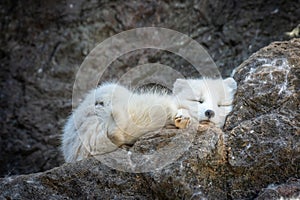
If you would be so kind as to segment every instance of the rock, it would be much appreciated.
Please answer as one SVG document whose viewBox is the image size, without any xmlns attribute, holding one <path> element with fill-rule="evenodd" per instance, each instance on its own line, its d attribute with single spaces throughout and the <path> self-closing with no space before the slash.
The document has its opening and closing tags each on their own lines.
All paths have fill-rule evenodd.
<svg viewBox="0 0 300 200">
<path fill-rule="evenodd" d="M 184 134 L 189 135 L 190 147 L 176 157 L 180 159 L 173 160 L 161 170 L 154 170 L 142 173 L 131 173 L 114 169 L 107 166 L 96 159 L 92 158 L 72 164 L 65 164 L 59 167 L 45 172 L 27 175 L 14 176 L 6 178 L 0 179 L 0 198 L 13 199 L 33 198 L 38 199 L 86 198 L 115 199 L 142 199 L 165 198 L 169 199 L 180 198 L 194 198 L 207 197 L 206 192 L 214 188 L 210 184 L 216 177 L 211 177 L 211 173 L 215 174 L 220 165 L 225 163 L 225 157 L 223 133 L 219 128 L 214 127 L 210 127 L 204 132 L 195 134 L 195 129 L 187 130 Z M 183 134 L 182 130 L 170 129 L 165 129 L 160 132 L 152 133 L 141 138 L 133 147 L 128 149 L 134 153 L 149 153 L 159 151 L 169 145 L 169 154 L 165 158 L 171 157 L 178 152 L 176 144 L 181 143 Z M 223 195 L 225 192 L 220 190 L 213 193 L 208 192 L 211 198 L 216 198 Z M 115 169 L 121 166 L 115 165 Z"/>
<path fill-rule="evenodd" d="M 254 54 L 247 60 L 237 68 L 234 77 L 238 82 L 238 89 L 235 97 L 234 106 L 232 113 L 228 118 L 226 125 L 226 144 L 228 148 L 228 163 L 233 174 L 227 181 L 230 186 L 231 196 L 238 199 L 253 197 L 263 188 L 272 183 L 283 183 L 290 177 L 299 176 L 300 158 L 300 135 L 299 106 L 300 102 L 299 93 L 300 84 L 299 80 L 300 64 L 300 39 L 294 39 L 286 42 L 275 42 Z"/>
<path fill-rule="evenodd" d="M 218 128 L 212 126 L 203 132 L 198 132 L 195 136 L 191 146 L 178 160 L 160 170 L 145 174 L 145 177 L 148 182 L 152 181 L 152 186 L 151 188 L 157 195 L 161 199 L 226 199 L 227 195 L 227 192 L 224 187 L 226 182 L 225 176 L 226 172 L 226 154 L 224 140 L 224 133 Z"/>
<path fill-rule="evenodd" d="M 137 174 L 120 172 L 107 167 L 94 159 L 87 159 L 87 160 L 73 164 L 66 164 L 46 172 L 28 175 L 22 175 L 1 179 L 0 190 L 0 199 L 83 199 L 81 198 L 91 199 L 95 198 L 100 199 L 151 199 L 155 196 L 151 192 L 149 184 L 143 179 L 141 175 Z"/>
<path fill-rule="evenodd" d="M 300 197 L 300 179 L 293 178 L 289 178 L 287 182 L 279 185 L 277 184 L 271 184 L 266 188 L 262 189 L 257 198 L 254 199 L 258 200 L 262 200 L 277 199 L 288 199 L 286 198 L 293 199 L 299 199 Z"/>
</svg>

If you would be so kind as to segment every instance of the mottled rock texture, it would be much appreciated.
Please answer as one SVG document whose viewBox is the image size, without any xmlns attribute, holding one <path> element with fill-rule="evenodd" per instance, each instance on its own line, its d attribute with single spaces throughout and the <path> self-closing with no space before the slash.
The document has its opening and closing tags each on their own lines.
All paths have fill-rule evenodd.
<svg viewBox="0 0 300 200">
<path fill-rule="evenodd" d="M 268 46 L 260 50 L 254 54 L 237 68 L 234 77 L 239 83 L 238 90 L 236 94 L 232 115 L 228 117 L 227 124 L 225 128 L 227 140 L 226 144 L 228 148 L 228 163 L 234 175 L 227 180 L 231 188 L 231 195 L 236 198 L 245 198 L 253 195 L 268 184 L 275 183 L 282 183 L 290 177 L 294 176 L 299 177 L 300 161 L 300 132 L 299 109 L 300 101 L 299 94 L 300 84 L 299 80 L 300 66 L 300 39 L 296 39 L 285 42 L 275 42 Z"/>
<path fill-rule="evenodd" d="M 267 186 L 269 187 L 262 189 L 257 198 L 254 199 L 258 200 L 262 200 L 277 199 L 299 199 L 300 195 L 300 179 L 292 178 L 290 178 L 286 183 L 280 184 L 271 184 Z"/>
<path fill-rule="evenodd" d="M 199 126 L 198 131 L 193 126 L 187 130 L 166 129 L 144 136 L 131 147 L 127 147 L 131 152 L 146 153 L 155 152 L 171 143 L 175 144 L 181 141 L 181 134 L 188 134 L 193 138 L 188 149 L 181 154 L 178 158 L 164 168 L 148 172 L 134 173 L 124 172 L 109 168 L 97 160 L 91 158 L 74 164 L 66 164 L 48 171 L 34 174 L 7 177 L 0 180 L 0 198 L 13 199 L 31 198 L 40 199 L 76 199 L 80 198 L 119 199 L 259 199 L 300 198 L 299 176 L 300 158 L 299 90 L 300 54 L 300 38 L 284 42 L 275 42 L 254 54 L 236 69 L 235 78 L 238 82 L 238 89 L 235 99 L 233 111 L 229 116 L 223 131 L 209 124 Z"/>
</svg>

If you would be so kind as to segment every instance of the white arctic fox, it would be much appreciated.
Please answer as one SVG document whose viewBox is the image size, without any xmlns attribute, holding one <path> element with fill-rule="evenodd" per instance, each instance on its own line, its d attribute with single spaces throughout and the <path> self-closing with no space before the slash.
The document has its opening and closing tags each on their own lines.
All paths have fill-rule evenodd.
<svg viewBox="0 0 300 200">
<path fill-rule="evenodd" d="M 162 92 L 148 92 L 142 93 L 133 92 L 122 86 L 114 83 L 103 84 L 89 93 L 69 118 L 64 128 L 64 132 L 62 138 L 62 149 L 64 156 L 66 162 L 73 162 L 93 155 L 97 155 L 110 152 L 116 150 L 120 145 L 127 144 L 132 144 L 140 137 L 148 132 L 157 130 L 167 125 L 174 125 L 179 128 L 186 128 L 190 122 L 190 118 L 198 121 L 209 120 L 221 128 L 224 124 L 226 116 L 231 110 L 231 106 L 237 85 L 233 78 L 228 78 L 224 80 L 220 79 L 177 79 L 174 84 L 172 96 Z"/>
</svg>

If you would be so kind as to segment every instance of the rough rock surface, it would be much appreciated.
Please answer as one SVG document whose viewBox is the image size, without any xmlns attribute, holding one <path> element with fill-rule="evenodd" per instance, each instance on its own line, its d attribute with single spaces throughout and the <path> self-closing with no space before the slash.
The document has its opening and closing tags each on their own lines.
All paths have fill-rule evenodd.
<svg viewBox="0 0 300 200">
<path fill-rule="evenodd" d="M 45 1 L 35 0 L 22 1 L 0 0 L 0 125 L 1 129 L 0 138 L 0 177 L 44 171 L 64 163 L 59 149 L 61 130 L 66 118 L 71 111 L 71 102 L 72 88 L 76 73 L 85 56 L 99 43 L 110 36 L 136 27 L 155 26 L 169 28 L 191 36 L 206 48 L 224 76 L 229 75 L 233 69 L 254 52 L 275 40 L 286 40 L 290 38 L 285 33 L 290 31 L 298 25 L 300 17 L 300 8 L 298 0 L 283 1 L 260 0 L 254 1 L 234 1 L 230 2 L 218 0 L 171 1 L 167 0 L 127 1 L 104 0 L 100 1 L 92 0 Z M 118 59 L 103 77 L 103 81 L 119 77 L 138 64 L 158 62 L 172 66 L 186 76 L 195 76 L 186 61 L 169 53 L 148 49 L 148 50 L 133 52 Z"/>
<path fill-rule="evenodd" d="M 282 183 L 290 177 L 299 177 L 300 163 L 300 125 L 299 94 L 300 84 L 299 80 L 300 64 L 300 39 L 296 39 L 285 42 L 275 42 L 257 52 L 237 68 L 234 77 L 238 82 L 238 90 L 235 99 L 232 114 L 228 118 L 225 130 L 227 134 L 228 159 L 228 163 L 234 175 L 233 177 L 227 180 L 230 186 L 231 196 L 238 198 L 243 198 L 255 195 L 260 189 L 271 183 Z"/>
<path fill-rule="evenodd" d="M 183 132 L 193 137 L 190 147 L 176 160 L 163 168 L 149 172 L 131 173 L 120 171 L 107 167 L 97 160 L 91 159 L 72 164 L 66 164 L 45 172 L 27 175 L 13 176 L 0 179 L 0 197 L 8 199 L 34 198 L 39 199 L 77 198 L 154 199 L 271 199 L 299 197 L 299 178 L 300 164 L 299 101 L 300 39 L 295 39 L 285 42 L 275 42 L 260 50 L 238 67 L 234 76 L 238 83 L 238 89 L 232 114 L 228 118 L 223 131 L 209 124 L 200 127 L 198 131 L 192 128 Z M 128 147 L 131 152 L 148 153 L 154 152 L 173 142 L 180 141 L 182 131 L 165 129 L 158 133 L 153 133 L 142 138 L 132 147 Z"/>
<path fill-rule="evenodd" d="M 218 128 L 207 126 L 206 131 L 197 132 L 195 129 L 186 130 L 186 134 L 193 136 L 191 143 L 190 148 L 181 155 L 178 159 L 161 170 L 157 170 L 143 173 L 132 173 L 120 171 L 108 167 L 96 159 L 92 158 L 73 164 L 65 164 L 60 167 L 41 173 L 8 177 L 0 180 L 0 198 L 13 199 L 31 198 L 38 199 L 86 198 L 111 199 L 179 199 L 184 198 L 188 199 L 193 198 L 198 199 L 202 197 L 208 197 L 212 199 L 218 198 L 227 194 L 219 184 L 223 185 L 225 180 L 218 179 L 217 173 L 222 173 L 226 154 L 224 146 L 223 132 Z M 129 148 L 132 152 L 141 153 L 157 151 L 172 140 L 175 143 L 181 140 L 182 130 L 171 129 L 167 129 L 157 133 L 150 134 L 140 139 L 133 147 Z M 168 152 L 172 154 L 176 153 L 176 145 L 173 151 Z M 219 182 L 213 186 L 212 182 Z"/>
<path fill-rule="evenodd" d="M 113 170 L 93 159 L 89 159 L 75 164 L 66 164 L 62 166 L 43 173 L 39 173 L 30 175 L 22 175 L 3 179 L 0 186 L 1 190 L 0 197 L 2 199 L 91 199 L 95 198 L 100 199 L 153 199 L 154 195 L 151 193 L 150 186 L 139 174 L 124 173 L 119 171 Z"/>
<path fill-rule="evenodd" d="M 278 199 L 286 199 L 290 198 L 299 199 L 300 195 L 300 179 L 292 178 L 290 178 L 287 182 L 279 185 L 277 184 L 271 184 L 267 186 L 269 187 L 262 189 L 257 198 L 254 199 L 259 200 Z"/>
</svg>

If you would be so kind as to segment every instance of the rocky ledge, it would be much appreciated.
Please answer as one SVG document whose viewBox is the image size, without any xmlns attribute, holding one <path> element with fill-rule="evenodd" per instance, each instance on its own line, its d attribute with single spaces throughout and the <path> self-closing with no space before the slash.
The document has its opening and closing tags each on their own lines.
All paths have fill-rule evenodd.
<svg viewBox="0 0 300 200">
<path fill-rule="evenodd" d="M 152 133 L 142 138 L 131 147 L 127 147 L 128 157 L 119 164 L 116 156 L 107 163 L 108 157 L 102 157 L 92 158 L 72 164 L 66 164 L 45 172 L 26 175 L 13 176 L 0 179 L 0 199 L 11 199 L 174 199 L 260 199 L 300 198 L 300 151 L 299 96 L 300 82 L 299 78 L 300 70 L 300 39 L 295 39 L 285 42 L 275 42 L 254 54 L 236 69 L 234 76 L 238 83 L 238 90 L 235 98 L 233 112 L 229 115 L 223 131 L 209 124 L 201 125 L 196 129 L 192 126 L 189 130 L 166 129 Z M 160 156 L 153 156 L 139 163 L 134 155 L 153 155 L 155 151 L 160 152 Z M 137 163 L 131 164 L 134 159 Z M 112 167 L 106 166 L 112 163 Z M 126 150 L 120 149 L 121 153 Z"/>
</svg>

